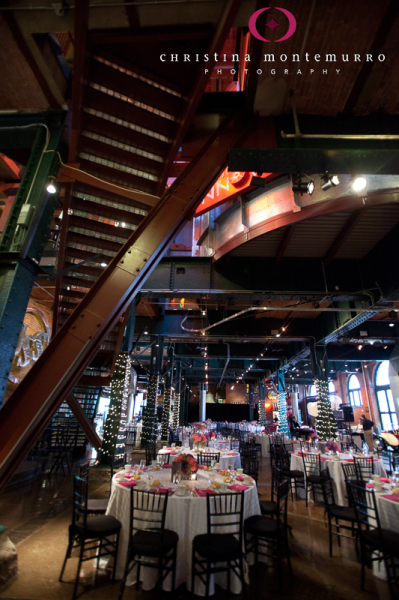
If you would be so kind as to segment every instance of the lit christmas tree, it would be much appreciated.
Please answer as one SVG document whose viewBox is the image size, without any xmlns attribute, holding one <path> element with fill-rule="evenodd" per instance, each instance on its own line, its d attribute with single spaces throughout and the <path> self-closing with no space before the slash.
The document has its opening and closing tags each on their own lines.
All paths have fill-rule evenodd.
<svg viewBox="0 0 399 600">
<path fill-rule="evenodd" d="M 259 384 L 259 408 L 258 421 L 261 426 L 265 427 L 267 423 L 266 422 L 265 398 L 265 385 L 262 381 Z"/>
<path fill-rule="evenodd" d="M 99 457 L 100 463 L 109 462 L 109 458 L 114 456 L 118 457 L 124 454 L 126 431 L 126 414 L 130 374 L 131 361 L 127 354 L 120 354 L 117 359 L 111 385 L 111 396 L 108 414 L 104 428 L 104 436 Z"/>
<path fill-rule="evenodd" d="M 332 410 L 328 395 L 328 382 L 320 379 L 316 379 L 315 382 L 317 393 L 317 402 L 318 416 L 316 422 L 316 429 L 318 437 L 323 441 L 333 440 L 337 438 L 338 436 L 337 424 L 334 416 Z"/>
</svg>

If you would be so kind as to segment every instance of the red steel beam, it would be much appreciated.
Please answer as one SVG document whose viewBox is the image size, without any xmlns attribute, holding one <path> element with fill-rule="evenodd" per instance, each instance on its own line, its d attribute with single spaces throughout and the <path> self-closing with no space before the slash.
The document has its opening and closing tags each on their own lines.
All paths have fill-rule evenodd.
<svg viewBox="0 0 399 600">
<path fill-rule="evenodd" d="M 219 176 L 223 166 L 227 160 L 228 149 L 238 143 L 249 125 L 248 116 L 241 112 L 235 115 L 230 114 L 209 139 L 187 168 L 184 174 L 166 191 L 158 205 L 149 214 L 121 249 L 53 339 L 45 351 L 0 411 L 0 490 L 16 468 L 74 386 L 81 375 L 121 316 L 128 307 L 186 220 L 190 219 L 196 207 Z"/>
<path fill-rule="evenodd" d="M 241 5 L 241 0 L 227 0 L 216 30 L 207 51 L 211 60 L 206 63 L 208 72 L 207 74 L 203 68 L 202 74 L 198 73 L 195 82 L 195 86 L 187 102 L 181 121 L 180 127 L 177 132 L 160 176 L 158 190 L 158 194 L 163 193 L 171 167 L 194 115 L 216 63 L 214 59 L 214 53 L 219 53 L 221 51 Z"/>
<path fill-rule="evenodd" d="M 275 216 L 260 223 L 244 233 L 239 234 L 220 247 L 216 252 L 213 258 L 214 262 L 246 242 L 282 227 L 294 224 L 312 218 L 336 212 L 364 208 L 364 203 L 363 198 L 349 196 L 339 198 L 325 201 L 303 208 L 299 212 L 295 213 L 290 212 Z M 399 202 L 399 191 L 377 191 L 369 194 L 365 200 L 366 206 L 368 207 Z"/>
<path fill-rule="evenodd" d="M 141 203 L 152 207 L 156 205 L 159 200 L 158 197 L 139 192 L 118 184 L 114 184 L 110 182 L 100 179 L 90 174 L 76 169 L 68 165 L 61 165 L 58 175 L 62 176 L 66 176 L 70 177 L 72 181 L 78 181 L 92 186 L 98 188 Z"/>
<path fill-rule="evenodd" d="M 365 213 L 368 210 L 364 208 L 365 209 L 359 209 L 354 211 L 336 238 L 327 252 L 323 261 L 325 266 L 328 266 L 340 249 L 348 237 L 352 232 L 361 218 Z"/>
<path fill-rule="evenodd" d="M 69 150 L 69 162 L 76 162 L 78 142 L 81 128 L 81 122 L 85 69 L 87 53 L 87 40 L 89 13 L 89 0 L 80 0 L 75 7 L 74 38 L 74 63 L 72 87 L 72 113 L 71 134 Z"/>
<path fill-rule="evenodd" d="M 284 233 L 283 238 L 278 249 L 276 256 L 275 264 L 278 265 L 281 261 L 291 238 L 295 230 L 295 225 L 291 225 Z"/>
<path fill-rule="evenodd" d="M 69 406 L 74 414 L 81 427 L 85 433 L 89 441 L 96 450 L 100 449 L 102 442 L 95 430 L 95 429 L 83 410 L 79 403 L 72 392 L 67 398 L 67 402 Z"/>
</svg>

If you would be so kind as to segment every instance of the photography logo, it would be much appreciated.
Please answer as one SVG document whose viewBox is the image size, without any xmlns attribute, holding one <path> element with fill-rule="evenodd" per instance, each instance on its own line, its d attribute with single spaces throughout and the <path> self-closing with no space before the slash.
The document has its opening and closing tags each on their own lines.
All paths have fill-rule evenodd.
<svg viewBox="0 0 399 600">
<path fill-rule="evenodd" d="M 258 10 L 252 14 L 249 20 L 248 24 L 251 34 L 259 40 L 263 42 L 272 42 L 272 40 L 269 40 L 260 35 L 258 31 L 256 26 L 258 17 L 265 11 L 269 10 L 272 7 L 267 7 Z M 289 27 L 287 33 L 282 37 L 273 42 L 281 42 L 286 40 L 290 38 L 295 32 L 297 27 L 297 23 L 295 18 L 293 14 L 289 11 L 283 8 L 274 7 L 282 13 L 288 18 L 289 23 Z M 273 18 L 265 25 L 272 31 L 281 25 L 277 23 Z"/>
</svg>

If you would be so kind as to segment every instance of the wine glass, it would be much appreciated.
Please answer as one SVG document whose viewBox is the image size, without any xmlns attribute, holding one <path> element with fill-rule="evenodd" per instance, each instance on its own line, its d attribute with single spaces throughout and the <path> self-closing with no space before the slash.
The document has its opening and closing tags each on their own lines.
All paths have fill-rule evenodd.
<svg viewBox="0 0 399 600">
<path fill-rule="evenodd" d="M 148 471 L 147 480 L 148 481 L 148 485 L 149 487 L 151 486 L 151 482 L 153 478 L 153 474 L 152 471 Z"/>
<path fill-rule="evenodd" d="M 143 471 L 146 465 L 146 463 L 145 459 L 141 459 L 140 462 L 140 470 L 142 470 Z"/>
</svg>

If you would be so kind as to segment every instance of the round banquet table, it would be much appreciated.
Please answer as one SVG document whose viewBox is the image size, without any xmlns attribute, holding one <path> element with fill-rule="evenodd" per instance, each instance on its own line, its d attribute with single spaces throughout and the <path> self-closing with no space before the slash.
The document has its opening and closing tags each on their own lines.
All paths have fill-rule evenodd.
<svg viewBox="0 0 399 600">
<path fill-rule="evenodd" d="M 384 496 L 391 496 L 391 491 L 386 490 L 381 493 L 376 493 L 375 495 L 380 522 L 382 528 L 399 533 L 399 496 L 396 496 L 395 501 Z M 373 574 L 380 579 L 387 579 L 387 577 L 384 562 L 373 561 Z"/>
<path fill-rule="evenodd" d="M 212 448 L 207 448 L 207 454 L 216 453 L 220 453 L 220 458 L 219 463 L 221 468 L 227 469 L 230 464 L 236 469 L 241 468 L 241 458 L 238 452 L 230 451 L 223 453 L 216 450 Z M 190 448 L 182 448 L 182 451 L 180 453 L 177 448 L 175 454 L 170 448 L 166 448 L 159 451 L 157 455 L 170 454 L 169 462 L 172 463 L 177 457 L 181 453 L 190 454 L 196 458 L 198 454 L 193 450 L 188 449 Z"/>
<path fill-rule="evenodd" d="M 342 506 L 348 506 L 344 474 L 341 464 L 347 462 L 353 462 L 353 459 L 343 458 L 341 453 L 338 460 L 329 456 L 323 455 L 321 457 L 321 469 L 328 467 L 333 484 L 334 495 L 336 503 Z M 303 459 L 301 455 L 297 454 L 291 454 L 291 469 L 304 471 Z M 386 474 L 382 459 L 374 459 L 374 473 L 379 475 L 384 478 Z M 297 491 L 299 496 L 305 496 L 305 491 L 300 488 Z"/>
<path fill-rule="evenodd" d="M 191 575 L 192 543 L 194 536 L 207 533 L 207 518 L 206 497 L 193 496 L 187 492 L 185 496 L 178 496 L 174 494 L 169 497 L 166 515 L 165 527 L 176 532 L 179 536 L 177 552 L 176 588 L 186 581 L 187 589 L 191 590 Z M 118 475 L 114 475 L 112 482 L 111 494 L 106 514 L 116 517 L 122 524 L 120 536 L 116 575 L 117 580 L 123 578 L 129 537 L 130 488 L 118 484 Z M 260 509 L 256 484 L 252 484 L 244 493 L 244 520 L 253 515 L 260 515 Z M 158 573 L 156 569 L 142 568 L 140 572 L 144 590 L 149 590 L 155 587 Z M 158 471 L 153 471 L 153 478 L 161 480 L 161 485 L 167 488 L 174 487 L 171 483 L 171 468 L 165 468 Z M 207 489 L 209 485 L 208 480 L 209 472 L 197 471 L 197 481 L 185 481 L 192 488 Z M 215 583 L 227 590 L 227 573 L 220 573 L 211 577 L 210 594 L 214 594 L 214 587 Z M 231 592 L 240 594 L 241 588 L 241 582 L 231 570 Z M 195 582 L 195 594 L 205 596 L 205 587 L 197 576 Z M 127 586 L 136 583 L 136 568 L 134 568 L 127 578 Z M 163 589 L 171 592 L 171 574 L 163 581 Z M 223 477 L 217 472 L 214 481 L 223 481 Z M 147 471 L 142 476 L 146 482 Z"/>
</svg>

